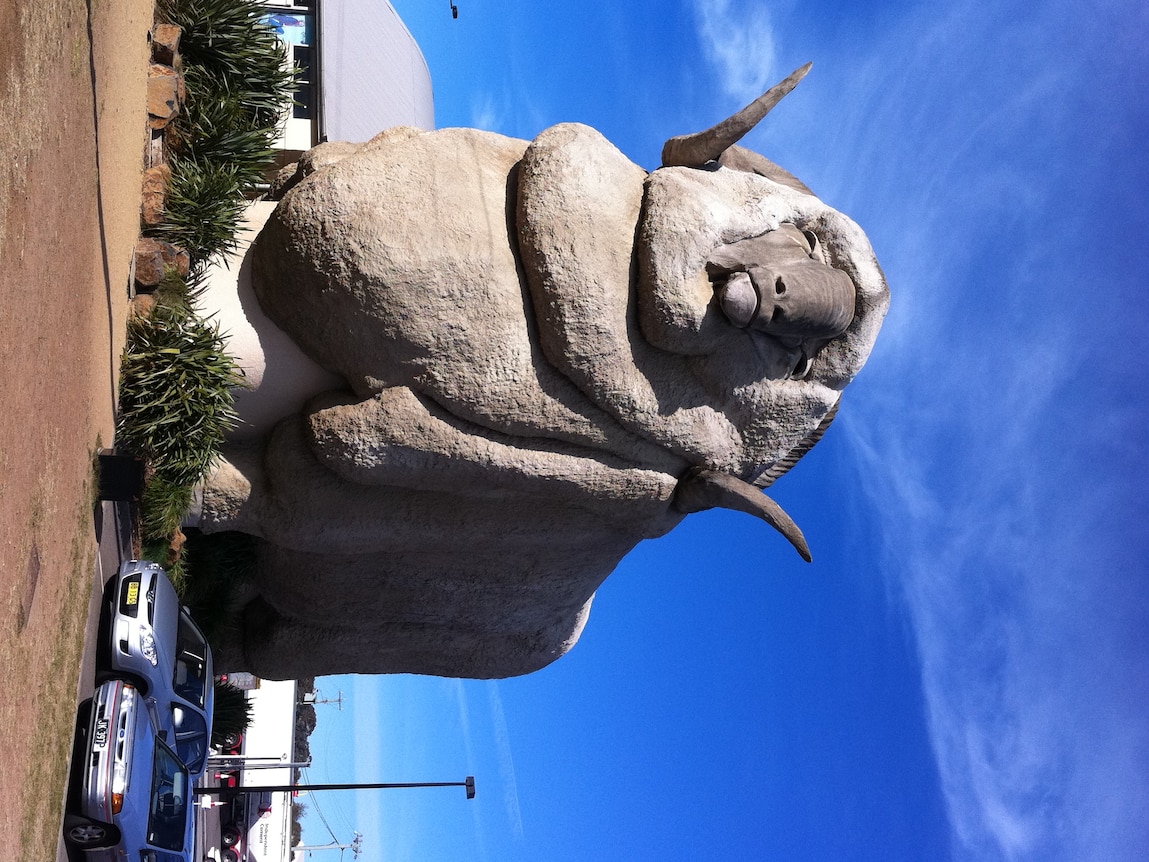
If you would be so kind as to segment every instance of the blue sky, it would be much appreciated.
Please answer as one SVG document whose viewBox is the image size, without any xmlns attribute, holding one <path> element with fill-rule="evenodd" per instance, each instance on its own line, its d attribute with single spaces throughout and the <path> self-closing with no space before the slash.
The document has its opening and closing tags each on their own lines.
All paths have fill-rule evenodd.
<svg viewBox="0 0 1149 862">
<path fill-rule="evenodd" d="M 892 307 L 870 362 L 846 394 L 841 415 L 823 442 L 771 491 L 807 533 L 815 563 L 805 566 L 772 531 L 729 511 L 694 514 L 668 537 L 638 546 L 601 588 L 582 639 L 569 655 L 531 677 L 493 682 L 395 676 L 320 679 L 323 695 L 345 692 L 345 710 L 320 706 L 311 781 L 446 781 L 476 775 L 478 797 L 467 803 L 460 788 L 315 796 L 337 838 L 364 833 L 362 860 L 1129 860 L 1149 858 L 1149 482 L 1149 364 L 1145 253 L 1149 240 L 1149 6 L 1139 2 L 970 2 L 851 4 L 711 0 L 595 2 L 460 0 L 454 22 L 447 1 L 395 0 L 432 69 L 438 126 L 472 125 L 527 139 L 554 122 L 577 120 L 597 127 L 638 164 L 653 170 L 665 138 L 711 125 L 809 59 L 814 70 L 746 142 L 790 170 L 866 229 L 891 286 Z M 331 840 L 324 825 L 308 817 L 304 837 L 313 845 Z"/>
</svg>

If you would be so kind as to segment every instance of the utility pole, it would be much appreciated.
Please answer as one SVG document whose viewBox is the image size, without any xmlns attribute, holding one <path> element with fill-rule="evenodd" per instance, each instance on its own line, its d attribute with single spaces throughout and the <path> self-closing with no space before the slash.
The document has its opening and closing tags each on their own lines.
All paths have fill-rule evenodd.
<svg viewBox="0 0 1149 862">
<path fill-rule="evenodd" d="M 316 695 L 309 701 L 304 700 L 314 705 L 328 704 L 333 703 L 338 705 L 339 712 L 343 710 L 343 694 L 341 690 L 338 693 L 338 697 L 333 699 L 318 699 L 319 690 L 315 690 L 312 694 Z"/>
<path fill-rule="evenodd" d="M 293 853 L 297 852 L 321 850 L 331 850 L 336 849 L 340 850 L 351 849 L 353 853 L 353 858 L 357 858 L 361 850 L 362 835 L 356 831 L 352 842 L 345 844 L 334 842 L 324 845 L 294 845 L 292 848 Z"/>
</svg>

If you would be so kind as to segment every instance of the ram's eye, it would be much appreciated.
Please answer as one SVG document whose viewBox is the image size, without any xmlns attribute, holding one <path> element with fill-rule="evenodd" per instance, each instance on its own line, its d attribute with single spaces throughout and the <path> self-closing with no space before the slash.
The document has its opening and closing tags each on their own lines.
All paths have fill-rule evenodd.
<svg viewBox="0 0 1149 862">
<path fill-rule="evenodd" d="M 809 373 L 812 367 L 812 360 L 803 353 L 800 357 L 790 376 L 791 379 L 804 379 Z"/>
<path fill-rule="evenodd" d="M 826 263 L 824 251 L 816 234 L 809 230 L 801 231 L 809 243 L 811 249 L 810 254 L 811 258 L 820 262 Z"/>
</svg>

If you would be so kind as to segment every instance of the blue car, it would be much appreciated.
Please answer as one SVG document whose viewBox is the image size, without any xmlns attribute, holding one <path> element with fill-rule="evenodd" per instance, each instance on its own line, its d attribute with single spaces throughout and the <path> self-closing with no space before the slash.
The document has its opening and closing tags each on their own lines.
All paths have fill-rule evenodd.
<svg viewBox="0 0 1149 862">
<path fill-rule="evenodd" d="M 121 680 L 154 701 L 161 713 L 162 727 L 172 733 L 171 743 L 194 778 L 204 773 L 210 740 L 214 690 L 211 650 L 203 634 L 184 608 L 163 568 L 154 562 L 131 560 L 125 561 L 104 588 L 96 655 L 96 683 Z"/>
<path fill-rule="evenodd" d="M 188 862 L 194 843 L 195 811 L 192 774 L 171 745 L 172 732 L 161 727 L 159 707 L 155 700 L 124 681 L 110 680 L 98 686 L 92 699 L 84 701 L 79 712 L 70 786 L 62 834 L 69 847 L 84 852 L 87 860 L 137 860 L 141 862 Z"/>
</svg>

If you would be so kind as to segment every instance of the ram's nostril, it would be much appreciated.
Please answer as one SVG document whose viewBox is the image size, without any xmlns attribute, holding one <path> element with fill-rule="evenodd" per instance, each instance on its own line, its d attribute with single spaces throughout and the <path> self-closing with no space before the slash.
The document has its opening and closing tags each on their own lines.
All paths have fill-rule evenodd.
<svg viewBox="0 0 1149 862">
<path fill-rule="evenodd" d="M 776 277 L 774 287 L 776 295 L 781 296 L 786 293 L 786 286 L 781 276 Z"/>
</svg>

